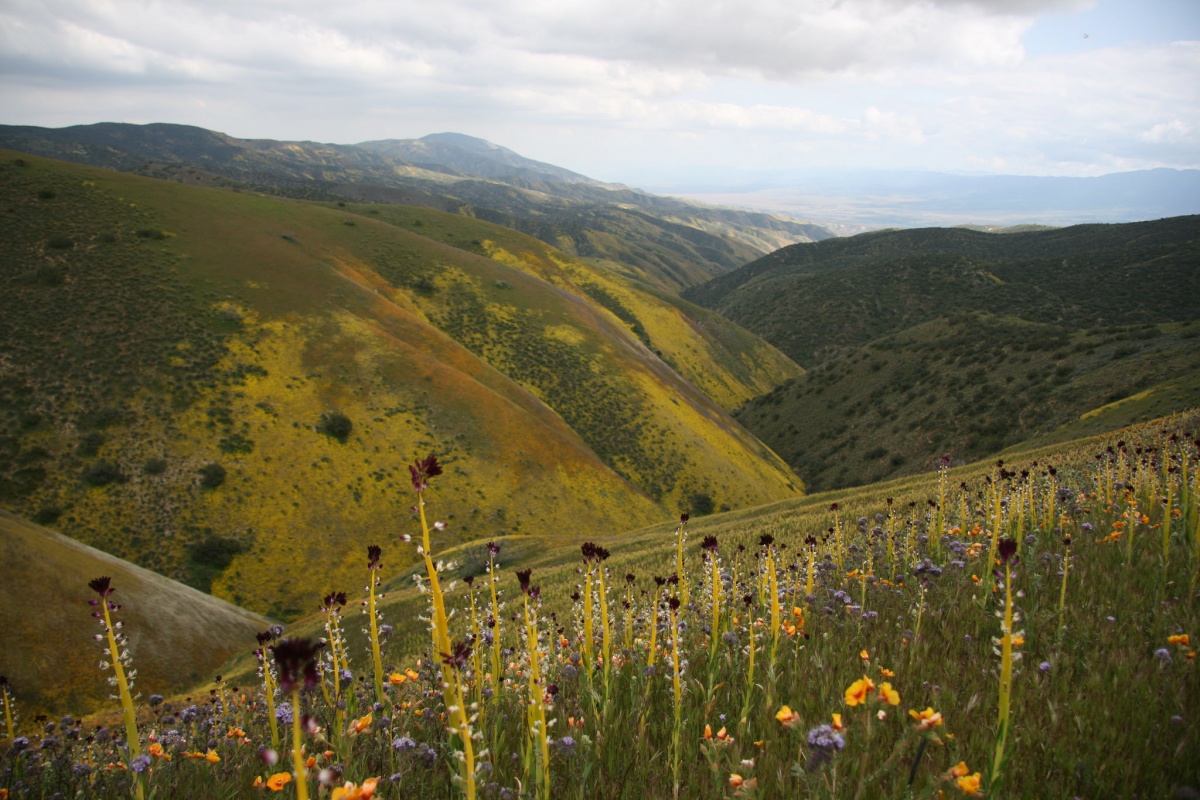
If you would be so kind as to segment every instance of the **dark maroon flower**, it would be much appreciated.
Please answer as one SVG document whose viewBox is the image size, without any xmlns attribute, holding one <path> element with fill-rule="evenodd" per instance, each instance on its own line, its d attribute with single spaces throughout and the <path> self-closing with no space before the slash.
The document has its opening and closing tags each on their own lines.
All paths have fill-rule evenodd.
<svg viewBox="0 0 1200 800">
<path fill-rule="evenodd" d="M 108 575 L 91 580 L 88 585 L 91 589 L 99 594 L 101 598 L 105 598 L 115 592 L 115 588 L 110 587 L 111 579 Z"/>
<path fill-rule="evenodd" d="M 412 482 L 415 490 L 421 492 L 428 488 L 428 479 L 442 474 L 442 469 L 435 456 L 431 454 L 425 459 L 414 462 L 414 464 L 409 466 Z"/>
<path fill-rule="evenodd" d="M 468 587 L 472 587 L 474 582 L 475 577 L 472 575 L 463 577 L 464 582 Z"/>
<path fill-rule="evenodd" d="M 681 604 L 679 599 L 676 597 L 670 597 L 668 600 L 668 605 L 671 610 L 678 610 Z"/>
<path fill-rule="evenodd" d="M 499 554 L 500 550 L 500 545 L 493 541 L 489 541 L 486 546 L 490 554 L 493 558 Z"/>
<path fill-rule="evenodd" d="M 472 650 L 472 645 L 469 641 L 463 640 L 452 643 L 452 653 L 442 653 L 442 662 L 448 666 L 460 671 L 464 669 L 469 661 Z"/>
<path fill-rule="evenodd" d="M 664 586 L 667 582 L 667 578 L 658 576 L 654 576 L 653 579 L 655 583 L 658 587 Z"/>
<path fill-rule="evenodd" d="M 596 545 L 591 542 L 584 542 L 581 546 L 581 550 L 583 557 L 586 562 L 590 562 L 595 556 Z"/>
<path fill-rule="evenodd" d="M 1017 542 L 1011 538 L 1002 538 L 998 544 L 998 554 L 1002 565 L 1010 562 L 1010 559 L 1015 566 L 1015 557 L 1017 549 Z"/>
<path fill-rule="evenodd" d="M 323 598 L 322 610 L 331 610 L 335 608 L 342 608 L 347 604 L 348 600 L 347 596 L 345 592 L 332 592 Z"/>
<path fill-rule="evenodd" d="M 381 548 L 376 545 L 368 546 L 368 568 L 373 570 L 379 568 L 379 561 L 381 557 Z"/>
<path fill-rule="evenodd" d="M 627 573 L 625 577 L 626 583 L 632 585 L 636 579 L 634 573 Z"/>
<path fill-rule="evenodd" d="M 283 640 L 273 648 L 273 652 L 279 674 L 279 685 L 282 692 L 289 693 L 299 684 L 303 683 L 303 688 L 312 688 L 318 684 L 316 656 L 322 646 L 318 640 L 304 638 Z"/>
<path fill-rule="evenodd" d="M 719 547 L 717 538 L 713 535 L 705 536 L 701 544 L 701 549 L 707 552 L 714 554 L 718 552 Z"/>
<path fill-rule="evenodd" d="M 519 570 L 515 572 L 519 582 L 521 591 L 527 593 L 530 585 L 532 570 L 529 569 L 525 570 Z"/>
<path fill-rule="evenodd" d="M 690 520 L 689 514 L 683 512 L 680 516 L 680 524 L 685 524 Z"/>
<path fill-rule="evenodd" d="M 767 547 L 771 546 L 774 542 L 774 537 L 769 534 L 764 534 L 760 536 L 759 543 L 759 547 Z"/>
</svg>

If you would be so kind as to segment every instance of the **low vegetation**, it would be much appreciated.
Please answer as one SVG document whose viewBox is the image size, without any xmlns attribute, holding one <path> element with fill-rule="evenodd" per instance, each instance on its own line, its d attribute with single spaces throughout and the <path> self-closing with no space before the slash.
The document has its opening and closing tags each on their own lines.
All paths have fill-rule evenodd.
<svg viewBox="0 0 1200 800">
<path fill-rule="evenodd" d="M 1193 643 L 1200 564 L 1200 415 L 1193 412 L 1103 438 L 1023 454 L 1011 462 L 944 468 L 931 475 L 637 532 L 609 543 L 551 547 L 503 539 L 469 552 L 431 554 L 431 534 L 440 529 L 437 486 L 453 479 L 432 456 L 410 466 L 415 501 L 412 533 L 357 554 L 367 588 L 359 592 L 308 586 L 319 613 L 289 629 L 266 628 L 242 667 L 190 697 L 125 701 L 122 719 L 17 724 L 0 765 L 0 783 L 12 796 L 188 793 L 199 798 L 263 791 L 298 797 L 929 797 L 1162 796 L 1194 790 L 1200 685 Z M 408 574 L 383 581 L 389 553 L 415 547 L 423 562 Z M 147 654 L 118 642 L 125 671 Z M 120 583 L 92 580 L 101 604 Z M 416 576 L 420 590 L 394 587 Z"/>
</svg>

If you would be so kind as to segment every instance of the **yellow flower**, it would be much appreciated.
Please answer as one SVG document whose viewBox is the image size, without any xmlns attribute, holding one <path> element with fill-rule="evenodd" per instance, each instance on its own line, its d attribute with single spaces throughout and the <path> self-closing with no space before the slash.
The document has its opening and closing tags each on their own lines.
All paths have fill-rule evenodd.
<svg viewBox="0 0 1200 800">
<path fill-rule="evenodd" d="M 969 768 L 964 761 L 961 761 L 949 770 L 947 779 L 956 779 L 965 776 L 970 772 Z"/>
<path fill-rule="evenodd" d="M 776 719 L 787 728 L 794 728 L 799 721 L 799 716 L 791 710 L 789 706 L 783 705 L 776 715 Z"/>
<path fill-rule="evenodd" d="M 866 675 L 864 677 L 856 681 L 849 687 L 845 690 L 845 700 L 846 704 L 852 707 L 861 703 L 865 703 L 871 691 L 875 688 L 875 684 Z"/>
<path fill-rule="evenodd" d="M 893 688 L 890 683 L 884 682 L 879 687 L 879 700 L 894 706 L 899 704 L 900 698 L 898 691 Z"/>
<path fill-rule="evenodd" d="M 215 750 L 209 749 L 206 753 L 204 757 L 209 763 L 217 763 L 221 761 L 220 757 Z"/>
<path fill-rule="evenodd" d="M 844 730 L 844 727 L 842 719 L 842 715 L 839 713 L 832 713 L 832 727 L 836 730 Z"/>
<path fill-rule="evenodd" d="M 1190 638 L 1188 634 L 1182 634 L 1180 635 L 1170 635 L 1167 640 L 1169 644 L 1177 644 L 1185 646 L 1190 646 Z"/>
<path fill-rule="evenodd" d="M 865 661 L 865 660 L 869 660 L 869 654 L 867 650 L 863 649 L 859 654 L 861 659 Z"/>
<path fill-rule="evenodd" d="M 909 713 L 918 723 L 918 729 L 924 731 L 941 725 L 943 721 L 942 714 L 933 710 L 932 707 L 928 707 L 923 711 L 910 710 Z"/>
<path fill-rule="evenodd" d="M 972 796 L 982 796 L 981 785 L 981 776 L 979 772 L 969 775 L 965 775 L 956 779 L 956 786 L 966 794 Z"/>
<path fill-rule="evenodd" d="M 885 668 L 881 668 L 881 672 L 884 677 L 890 678 L 895 676 L 894 672 L 890 670 Z"/>
<path fill-rule="evenodd" d="M 265 785 L 273 791 L 281 791 L 292 779 L 291 774 L 287 772 L 281 772 L 271 775 Z"/>
</svg>

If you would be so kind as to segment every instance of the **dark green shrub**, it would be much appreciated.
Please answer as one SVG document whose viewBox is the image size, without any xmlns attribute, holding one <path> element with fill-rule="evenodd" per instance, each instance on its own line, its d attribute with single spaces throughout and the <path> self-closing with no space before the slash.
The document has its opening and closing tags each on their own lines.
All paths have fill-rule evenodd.
<svg viewBox="0 0 1200 800">
<path fill-rule="evenodd" d="M 57 195 L 56 191 L 49 189 L 44 189 L 39 191 L 37 195 L 40 199 L 47 200 L 54 199 Z"/>
<path fill-rule="evenodd" d="M 165 472 L 167 467 L 167 461 L 163 458 L 151 458 L 146 461 L 143 466 L 144 473 L 152 476 L 161 474 Z"/>
<path fill-rule="evenodd" d="M 201 477 L 200 484 L 203 489 L 211 490 L 221 486 L 225 481 L 227 472 L 223 466 L 216 462 L 211 462 L 198 470 L 198 473 Z"/>
<path fill-rule="evenodd" d="M 33 517 L 33 521 L 40 525 L 49 525 L 54 523 L 63 514 L 63 509 L 56 505 L 47 505 L 38 510 Z"/>
<path fill-rule="evenodd" d="M 137 237 L 153 240 L 161 240 L 166 238 L 166 234 L 162 231 L 157 229 L 144 228 L 136 231 Z"/>
<path fill-rule="evenodd" d="M 96 432 L 92 432 L 83 436 L 77 446 L 77 452 L 80 456 L 88 458 L 95 457 L 106 440 L 103 434 Z"/>
<path fill-rule="evenodd" d="M 352 431 L 353 423 L 346 415 L 336 411 L 323 412 L 316 428 L 319 432 L 337 439 L 344 443 Z"/>
<path fill-rule="evenodd" d="M 118 465 L 106 460 L 99 460 L 89 465 L 83 472 L 83 480 L 90 486 L 100 487 L 124 481 L 124 477 Z"/>
<path fill-rule="evenodd" d="M 75 245 L 74 240 L 69 237 L 61 236 L 53 237 L 48 240 L 48 246 L 53 249 L 66 250 L 72 249 Z"/>
<path fill-rule="evenodd" d="M 691 515 L 699 517 L 712 514 L 715 509 L 715 502 L 711 495 L 706 492 L 694 492 L 689 499 L 690 510 Z"/>
</svg>

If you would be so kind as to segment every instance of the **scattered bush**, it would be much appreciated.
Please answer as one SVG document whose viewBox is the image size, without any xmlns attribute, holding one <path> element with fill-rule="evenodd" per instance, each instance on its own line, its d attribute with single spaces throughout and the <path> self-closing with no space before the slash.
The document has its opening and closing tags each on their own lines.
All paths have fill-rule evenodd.
<svg viewBox="0 0 1200 800">
<path fill-rule="evenodd" d="M 106 460 L 98 460 L 89 465 L 83 472 L 82 478 L 89 486 L 100 487 L 124 481 L 124 477 L 118 465 Z"/>
<path fill-rule="evenodd" d="M 168 465 L 166 459 L 158 457 L 147 460 L 143 466 L 143 470 L 146 475 L 154 476 L 162 474 L 166 471 Z"/>
<path fill-rule="evenodd" d="M 346 415 L 336 411 L 323 412 L 317 426 L 317 431 L 334 438 L 344 443 L 352 431 L 353 423 Z"/>
<path fill-rule="evenodd" d="M 201 488 L 208 490 L 215 489 L 222 485 L 225 481 L 227 473 L 225 468 L 217 462 L 210 462 L 197 471 L 201 477 L 200 484 Z"/>
</svg>

